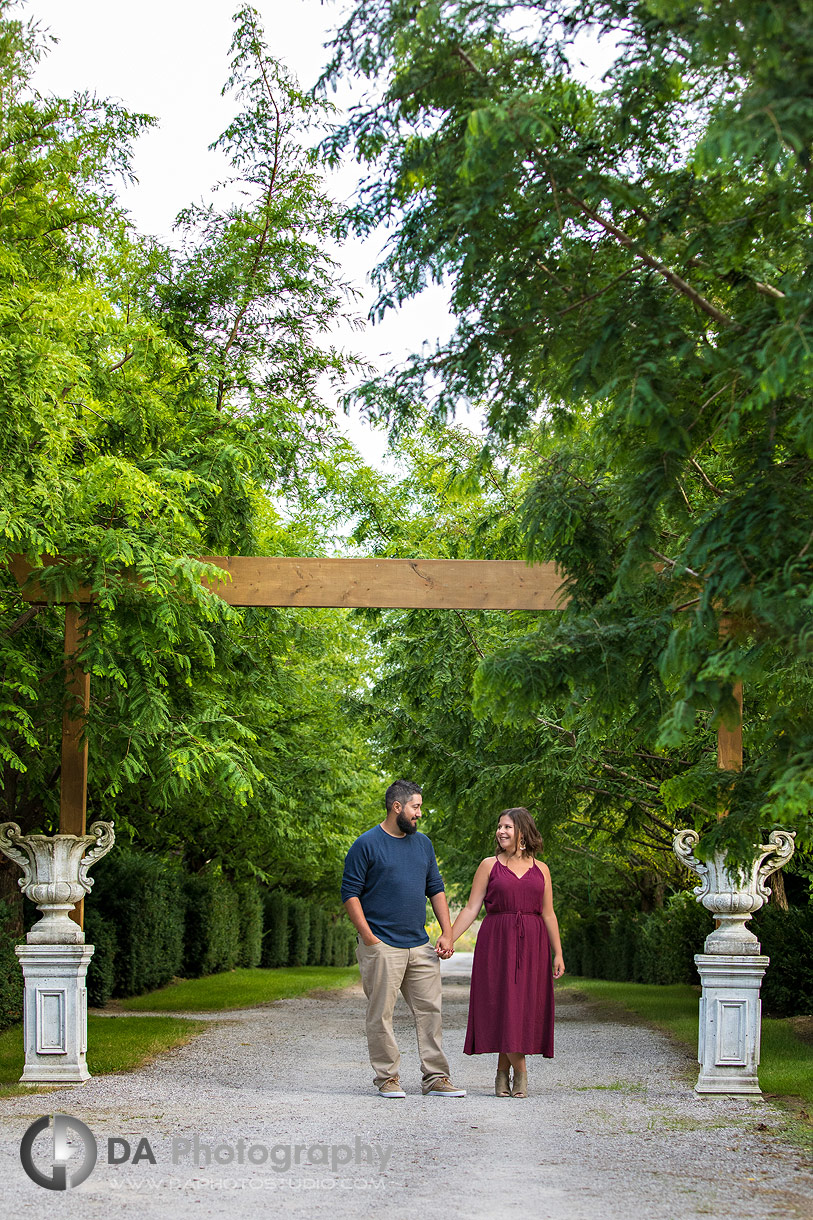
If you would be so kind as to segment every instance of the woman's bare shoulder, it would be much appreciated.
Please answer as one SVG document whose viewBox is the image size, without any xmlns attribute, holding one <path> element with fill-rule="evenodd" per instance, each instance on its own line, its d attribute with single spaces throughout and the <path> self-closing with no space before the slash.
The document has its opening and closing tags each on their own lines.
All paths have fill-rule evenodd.
<svg viewBox="0 0 813 1220">
<path fill-rule="evenodd" d="M 472 884 L 475 887 L 480 887 L 484 891 L 488 883 L 494 863 L 495 857 L 487 857 L 480 862 L 474 876 Z"/>
<path fill-rule="evenodd" d="M 550 872 L 549 868 L 546 863 L 535 858 L 534 859 L 534 865 L 542 872 L 546 879 L 550 880 Z"/>
</svg>

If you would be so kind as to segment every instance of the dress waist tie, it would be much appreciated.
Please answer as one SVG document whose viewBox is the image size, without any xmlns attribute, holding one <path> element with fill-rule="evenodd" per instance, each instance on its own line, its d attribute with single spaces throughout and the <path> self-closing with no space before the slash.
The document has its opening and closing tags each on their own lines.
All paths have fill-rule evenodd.
<svg viewBox="0 0 813 1220">
<path fill-rule="evenodd" d="M 517 936 L 516 943 L 515 976 L 515 984 L 518 980 L 518 976 L 522 963 L 522 951 L 525 934 L 523 912 L 517 910 L 515 923 Z"/>
</svg>

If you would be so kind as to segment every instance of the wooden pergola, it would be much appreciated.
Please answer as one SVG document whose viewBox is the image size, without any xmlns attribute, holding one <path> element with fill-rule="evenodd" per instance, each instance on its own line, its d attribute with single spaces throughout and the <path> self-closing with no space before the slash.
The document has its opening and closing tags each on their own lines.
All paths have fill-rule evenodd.
<svg viewBox="0 0 813 1220">
<path fill-rule="evenodd" d="M 202 561 L 223 569 L 224 579 L 208 586 L 231 606 L 513 610 L 554 611 L 567 604 L 560 571 L 550 562 L 530 566 L 521 561 L 443 560 L 364 558 L 204 557 Z M 86 831 L 88 749 L 83 723 L 90 707 L 90 676 L 82 670 L 78 659 L 83 635 L 80 608 L 93 600 L 90 589 L 80 589 L 59 600 L 65 603 L 65 678 L 68 692 L 62 724 L 60 800 L 60 832 L 81 835 Z M 722 725 L 718 728 L 718 768 L 740 770 L 742 765 L 742 727 L 741 722 L 731 731 Z M 18 557 L 11 565 L 25 599 L 34 604 L 52 603 L 27 561 Z M 742 686 L 733 691 L 742 711 Z M 81 902 L 75 912 L 81 924 Z"/>
</svg>

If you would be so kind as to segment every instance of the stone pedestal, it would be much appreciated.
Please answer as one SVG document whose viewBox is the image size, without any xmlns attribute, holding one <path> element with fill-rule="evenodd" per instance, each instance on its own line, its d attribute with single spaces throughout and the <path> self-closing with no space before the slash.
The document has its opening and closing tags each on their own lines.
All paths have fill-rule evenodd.
<svg viewBox="0 0 813 1220">
<path fill-rule="evenodd" d="M 27 944 L 17 946 L 15 950 L 23 970 L 25 980 L 24 1023 L 25 1067 L 20 1083 L 82 1083 L 90 1077 L 86 1062 L 87 1040 L 87 1006 L 86 973 L 95 946 L 84 944 Z"/>
<path fill-rule="evenodd" d="M 694 1091 L 704 1094 L 761 1094 L 757 1071 L 760 1055 L 761 1005 L 759 988 L 770 959 L 766 955 L 749 955 L 697 954 L 695 959 L 702 985 L 699 1020 L 698 1059 L 701 1071 Z"/>
<path fill-rule="evenodd" d="M 757 1072 L 759 1062 L 761 1017 L 760 986 L 770 959 L 762 955 L 759 941 L 745 924 L 771 897 L 766 878 L 790 860 L 794 850 L 794 832 L 771 831 L 767 844 L 755 846 L 751 859 L 745 864 L 731 863 L 720 851 L 705 860 L 694 854 L 700 837 L 694 829 L 677 832 L 673 844 L 677 858 L 701 878 L 694 895 L 715 917 L 716 927 L 705 940 L 704 953 L 694 956 L 702 983 L 700 1006 L 698 1060 L 701 1068 L 695 1091 L 704 1094 L 760 1094 Z"/>
</svg>

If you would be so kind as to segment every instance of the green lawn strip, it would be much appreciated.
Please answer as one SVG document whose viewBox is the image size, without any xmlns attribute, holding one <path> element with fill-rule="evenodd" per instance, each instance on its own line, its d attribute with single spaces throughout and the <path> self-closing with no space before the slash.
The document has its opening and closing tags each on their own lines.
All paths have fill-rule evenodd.
<svg viewBox="0 0 813 1220">
<path fill-rule="evenodd" d="M 358 967 L 314 967 L 255 969 L 243 968 L 195 979 L 180 980 L 156 991 L 118 1002 L 116 1006 L 128 1011 L 212 1012 L 249 1007 L 297 996 L 315 989 L 338 989 L 359 981 Z"/>
<path fill-rule="evenodd" d="M 186 1043 L 209 1026 L 208 1022 L 172 1017 L 109 1018 L 91 1015 L 88 1019 L 88 1066 L 93 1076 L 135 1069 L 147 1063 L 163 1052 Z M 46 1091 L 56 1086 L 22 1086 L 18 1084 L 24 1065 L 22 1026 L 17 1026 L 0 1033 L 0 1096 L 18 1095 Z"/>
<path fill-rule="evenodd" d="M 582 992 L 592 999 L 623 1007 L 637 1014 L 647 1022 L 670 1033 L 695 1052 L 698 1038 L 698 1009 L 699 989 L 688 985 L 648 985 L 571 977 L 559 984 Z M 800 1098 L 805 1109 L 813 1106 L 813 1046 L 796 1034 L 789 1020 L 763 1018 L 759 1081 L 764 1093 L 790 1098 Z"/>
</svg>

